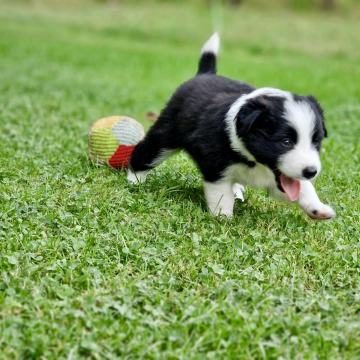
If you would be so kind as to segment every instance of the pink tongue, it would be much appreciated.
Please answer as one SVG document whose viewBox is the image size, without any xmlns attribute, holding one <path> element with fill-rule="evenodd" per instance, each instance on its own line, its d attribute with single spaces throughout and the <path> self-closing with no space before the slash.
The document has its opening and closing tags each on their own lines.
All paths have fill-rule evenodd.
<svg viewBox="0 0 360 360">
<path fill-rule="evenodd" d="M 283 189 L 291 201 L 295 201 L 299 199 L 300 186 L 300 182 L 299 180 L 295 180 L 286 176 L 282 174 L 280 176 L 280 182 Z"/>
</svg>

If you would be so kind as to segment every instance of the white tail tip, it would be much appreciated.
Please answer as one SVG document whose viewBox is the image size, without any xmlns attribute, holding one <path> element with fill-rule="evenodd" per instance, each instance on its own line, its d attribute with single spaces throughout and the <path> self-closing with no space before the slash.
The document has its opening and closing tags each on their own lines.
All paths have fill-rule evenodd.
<svg viewBox="0 0 360 360">
<path fill-rule="evenodd" d="M 204 44 L 201 50 L 201 54 L 208 52 L 208 53 L 212 53 L 216 55 L 218 54 L 220 46 L 220 40 L 219 33 L 217 32 L 215 32 Z"/>
</svg>

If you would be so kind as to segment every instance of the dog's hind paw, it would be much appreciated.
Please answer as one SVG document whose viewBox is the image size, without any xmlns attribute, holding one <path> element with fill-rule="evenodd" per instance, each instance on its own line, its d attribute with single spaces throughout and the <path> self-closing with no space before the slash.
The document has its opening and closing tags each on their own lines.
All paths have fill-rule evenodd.
<svg viewBox="0 0 360 360">
<path fill-rule="evenodd" d="M 127 174 L 127 179 L 130 183 L 135 184 L 139 184 L 145 182 L 147 174 L 147 171 L 132 172 L 129 168 Z"/>
</svg>

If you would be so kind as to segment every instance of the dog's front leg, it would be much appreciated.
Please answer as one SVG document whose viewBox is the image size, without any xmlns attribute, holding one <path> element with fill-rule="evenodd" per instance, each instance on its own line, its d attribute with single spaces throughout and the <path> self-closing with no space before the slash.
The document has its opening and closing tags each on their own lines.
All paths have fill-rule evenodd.
<svg viewBox="0 0 360 360">
<path fill-rule="evenodd" d="M 298 202 L 300 206 L 307 214 L 309 216 L 314 219 L 330 219 L 335 217 L 335 211 L 328 205 L 324 204 L 321 202 L 311 181 L 301 181 L 300 192 L 299 198 Z"/>
<path fill-rule="evenodd" d="M 217 215 L 224 215 L 230 217 L 233 215 L 233 211 L 235 198 L 232 187 L 232 183 L 225 180 L 221 180 L 216 182 L 204 182 L 204 190 L 207 204 L 212 214 Z"/>
</svg>

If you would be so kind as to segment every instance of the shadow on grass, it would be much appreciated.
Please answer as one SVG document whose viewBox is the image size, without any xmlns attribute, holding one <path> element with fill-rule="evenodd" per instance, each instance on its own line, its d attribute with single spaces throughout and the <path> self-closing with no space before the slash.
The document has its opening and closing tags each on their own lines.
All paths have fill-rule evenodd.
<svg viewBox="0 0 360 360">
<path fill-rule="evenodd" d="M 206 216 L 208 216 L 216 221 L 244 221 L 255 227 L 261 224 L 261 226 L 268 225 L 274 225 L 278 224 L 279 228 L 287 227 L 291 223 L 301 227 L 309 225 L 307 217 L 301 210 L 294 211 L 289 211 L 289 207 L 296 207 L 296 205 L 283 202 L 279 202 L 266 196 L 256 196 L 253 192 L 248 190 L 245 195 L 245 201 L 235 200 L 234 215 L 232 219 L 228 219 L 224 217 L 214 218 L 208 210 L 204 195 L 203 188 L 195 182 L 189 182 L 185 180 L 172 178 L 165 181 L 161 184 L 162 180 L 157 177 L 153 177 L 147 184 L 145 191 L 150 191 L 156 196 L 164 198 L 177 203 L 187 203 L 192 206 L 200 207 Z"/>
<path fill-rule="evenodd" d="M 166 171 L 159 173 L 150 174 L 145 183 L 138 185 L 128 185 L 125 172 L 108 169 L 109 171 L 109 176 L 114 178 L 108 182 L 108 186 L 123 186 L 126 191 L 136 199 L 137 195 L 141 199 L 144 193 L 151 194 L 156 202 L 170 204 L 172 203 L 183 204 L 183 208 L 189 208 L 200 207 L 204 215 L 204 220 L 222 221 L 240 221 L 253 227 L 271 225 L 279 228 L 279 230 L 292 224 L 298 227 L 305 227 L 309 225 L 307 217 L 301 210 L 290 211 L 290 207 L 294 208 L 297 205 L 279 202 L 265 195 L 257 194 L 253 190 L 247 189 L 244 202 L 235 200 L 234 215 L 232 219 L 228 219 L 224 217 L 213 217 L 208 210 L 201 184 L 199 175 L 190 173 L 185 175 L 181 174 L 177 175 Z M 96 167 L 83 158 L 82 160 L 85 169 L 89 171 L 89 166 L 96 169 Z"/>
</svg>

